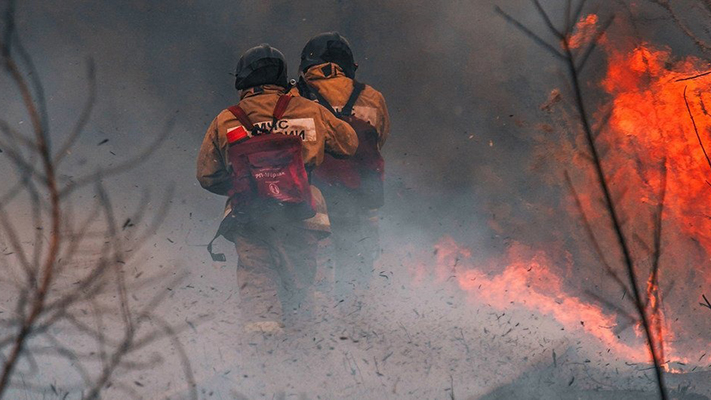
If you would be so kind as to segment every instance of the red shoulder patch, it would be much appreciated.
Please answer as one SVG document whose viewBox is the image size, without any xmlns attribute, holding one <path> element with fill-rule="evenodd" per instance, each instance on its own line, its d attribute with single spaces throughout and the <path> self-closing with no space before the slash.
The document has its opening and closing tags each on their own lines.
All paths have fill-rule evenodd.
<svg viewBox="0 0 711 400">
<path fill-rule="evenodd" d="M 240 141 L 247 138 L 248 137 L 248 133 L 244 126 L 238 126 L 240 127 L 232 128 L 228 129 L 227 134 L 227 138 L 229 144 Z"/>
</svg>

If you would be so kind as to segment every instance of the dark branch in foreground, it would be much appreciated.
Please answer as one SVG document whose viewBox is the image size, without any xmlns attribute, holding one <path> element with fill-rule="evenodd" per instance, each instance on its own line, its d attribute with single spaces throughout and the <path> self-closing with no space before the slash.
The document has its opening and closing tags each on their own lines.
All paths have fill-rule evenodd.
<svg viewBox="0 0 711 400">
<path fill-rule="evenodd" d="M 90 118 L 96 99 L 96 86 L 93 62 L 88 62 L 87 73 L 89 93 L 77 122 L 56 154 L 51 151 L 47 112 L 41 79 L 34 69 L 31 56 L 20 46 L 14 19 L 15 1 L 11 1 L 4 17 L 0 40 L 0 63 L 13 82 L 31 122 L 32 135 L 24 134 L 0 119 L 0 143 L 20 176 L 0 198 L 0 233 L 10 251 L 2 254 L 6 276 L 15 278 L 15 310 L 0 320 L 3 335 L 0 339 L 0 399 L 6 398 L 10 389 L 48 394 L 49 383 L 40 381 L 47 376 L 40 368 L 53 364 L 37 362 L 40 357 L 59 357 L 67 361 L 81 379 L 81 383 L 61 382 L 66 397 L 70 391 L 79 392 L 84 399 L 98 399 L 108 385 L 135 398 L 139 397 L 132 387 L 113 381 L 122 373 L 155 367 L 162 358 L 154 357 L 147 362 L 141 360 L 139 353 L 160 340 L 168 339 L 177 351 L 191 399 L 198 399 L 194 377 L 187 355 L 178 337 L 181 329 L 170 325 L 156 311 L 169 293 L 162 289 L 142 307 L 137 307 L 131 299 L 138 301 L 134 291 L 150 285 L 167 283 L 165 275 L 147 276 L 141 281 L 128 281 L 128 264 L 149 240 L 165 217 L 172 194 L 171 189 L 154 217 L 147 218 L 149 199 L 146 195 L 130 219 L 137 228 L 127 230 L 122 218 L 118 216 L 102 183 L 106 177 L 135 167 L 157 148 L 171 129 L 171 122 L 152 145 L 119 166 L 91 173 L 62 188 L 59 183 L 59 164 L 79 139 Z M 12 199 L 27 196 L 31 222 L 26 224 L 31 234 L 25 236 L 12 220 L 17 213 L 8 207 Z M 77 189 L 95 186 L 93 205 L 72 196 Z M 82 350 L 63 343 L 70 336 L 73 343 L 82 343 Z M 95 345 L 95 351 L 84 350 L 83 345 Z M 119 339 L 112 336 L 118 332 L 124 333 Z M 52 392 L 59 395 L 53 383 Z M 16 53 L 22 63 L 16 63 Z M 23 370 L 25 364 L 29 366 L 29 371 Z"/>
<path fill-rule="evenodd" d="M 642 293 L 639 286 L 641 283 L 635 268 L 635 263 L 626 237 L 623 231 L 623 223 L 612 195 L 603 167 L 602 160 L 595 141 L 595 136 L 584 99 L 583 88 L 583 83 L 580 76 L 581 71 L 603 33 L 612 24 L 612 18 L 606 22 L 593 38 L 593 42 L 589 46 L 589 50 L 583 52 L 582 57 L 576 57 L 570 46 L 570 34 L 574 32 L 577 19 L 571 19 L 566 15 L 568 23 L 564 30 L 567 34 L 563 36 L 550 22 L 550 17 L 537 1 L 533 0 L 536 10 L 548 27 L 551 34 L 560 38 L 561 51 L 552 45 L 546 42 L 538 35 L 514 18 L 504 12 L 497 7 L 496 12 L 546 50 L 554 54 L 563 61 L 566 67 L 572 88 L 579 122 L 583 130 L 598 186 L 602 194 L 605 209 L 609 218 L 610 227 L 613 231 L 617 246 L 622 256 L 627 282 L 619 281 L 623 286 L 630 289 L 632 295 L 630 300 L 634 306 L 645 333 L 647 345 L 654 368 L 660 398 L 664 400 L 668 399 L 662 366 L 663 361 L 660 356 L 663 343 L 661 338 L 657 339 L 653 332 L 652 322 L 655 316 L 648 313 Z M 569 3 L 565 10 L 569 10 L 573 7 Z M 589 236 L 595 236 L 590 228 Z M 660 230 L 654 237 L 661 236 Z M 578 9 L 583 9 L 581 4 Z M 612 273 L 613 278 L 617 274 Z M 606 264 L 603 257 L 602 262 Z"/>
</svg>

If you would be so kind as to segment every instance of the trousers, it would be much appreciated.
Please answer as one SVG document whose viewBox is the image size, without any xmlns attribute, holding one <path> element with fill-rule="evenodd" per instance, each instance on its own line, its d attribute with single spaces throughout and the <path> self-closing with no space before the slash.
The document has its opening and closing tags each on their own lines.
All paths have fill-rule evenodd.
<svg viewBox="0 0 711 400">
<path fill-rule="evenodd" d="M 312 289 L 317 269 L 317 256 L 318 238 L 316 233 L 293 223 L 277 224 L 266 224 L 255 221 L 241 226 L 234 230 L 233 239 L 238 255 L 237 277 L 242 315 L 246 323 L 279 320 L 288 325 L 299 314 L 306 314 L 311 303 Z"/>
</svg>

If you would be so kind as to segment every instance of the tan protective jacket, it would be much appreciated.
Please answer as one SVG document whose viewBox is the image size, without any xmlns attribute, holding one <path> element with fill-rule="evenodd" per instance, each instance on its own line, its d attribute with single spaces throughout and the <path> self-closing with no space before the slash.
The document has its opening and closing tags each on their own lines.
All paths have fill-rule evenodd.
<svg viewBox="0 0 711 400">
<path fill-rule="evenodd" d="M 353 80 L 345 75 L 341 67 L 334 63 L 324 63 L 310 68 L 304 73 L 304 77 L 309 84 L 317 89 L 322 96 L 331 104 L 334 109 L 339 110 L 345 105 L 353 89 Z M 355 103 L 353 112 L 359 118 L 367 121 L 376 128 L 379 136 L 379 145 L 381 149 L 390 134 L 390 120 L 383 94 L 366 84 L 364 89 Z"/>
<path fill-rule="evenodd" d="M 303 160 L 308 170 L 315 167 L 323 162 L 324 150 L 337 155 L 349 156 L 354 154 L 358 146 L 357 135 L 350 125 L 331 114 L 328 110 L 313 102 L 297 96 L 291 99 L 282 119 L 279 120 L 275 133 L 298 135 L 302 137 Z M 231 168 L 227 154 L 228 147 L 227 132 L 242 125 L 229 110 L 223 110 L 211 123 L 205 135 L 197 160 L 197 178 L 203 188 L 220 195 L 226 195 L 231 186 Z M 279 97 L 285 90 L 277 85 L 264 85 L 242 91 L 240 105 L 254 125 L 265 123 L 271 124 L 273 112 Z M 303 222 L 305 228 L 325 232 L 330 232 L 330 224 L 324 199 L 319 190 L 312 185 L 311 188 L 317 208 L 316 216 Z M 224 216 L 228 216 L 231 210 L 228 200 Z"/>
</svg>

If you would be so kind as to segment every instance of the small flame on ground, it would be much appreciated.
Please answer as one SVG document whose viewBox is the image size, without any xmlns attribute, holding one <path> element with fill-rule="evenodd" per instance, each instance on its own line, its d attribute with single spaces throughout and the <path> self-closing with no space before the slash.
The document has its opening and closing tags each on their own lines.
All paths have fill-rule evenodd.
<svg viewBox="0 0 711 400">
<path fill-rule="evenodd" d="M 567 330 L 574 332 L 582 331 L 597 339 L 609 350 L 625 360 L 633 362 L 643 362 L 648 361 L 647 353 L 642 346 L 632 347 L 620 341 L 614 331 L 617 324 L 616 316 L 605 313 L 601 307 L 589 303 L 575 296 L 566 294 L 561 279 L 551 268 L 553 261 L 542 251 L 534 251 L 520 244 L 514 244 L 509 249 L 506 259 L 501 261 L 507 265 L 500 274 L 491 276 L 476 268 L 471 257 L 471 251 L 459 245 L 450 236 L 445 236 L 436 245 L 436 277 L 441 282 L 453 275 L 457 277 L 458 286 L 468 294 L 472 300 L 486 303 L 497 309 L 502 310 L 518 307 L 537 311 L 544 315 L 550 315 Z"/>
<path fill-rule="evenodd" d="M 607 53 L 607 73 L 600 86 L 612 99 L 609 108 L 600 109 L 598 117 L 609 113 L 610 117 L 607 127 L 597 140 L 600 146 L 606 149 L 604 164 L 612 188 L 625 189 L 624 200 L 619 202 L 621 211 L 626 217 L 626 230 L 647 237 L 639 239 L 638 260 L 645 254 L 649 260 L 637 267 L 653 264 L 653 251 L 652 239 L 655 228 L 654 218 L 650 215 L 662 202 L 661 189 L 665 187 L 661 256 L 660 277 L 674 277 L 684 289 L 711 286 L 711 276 L 699 269 L 711 258 L 711 185 L 711 166 L 706 154 L 711 146 L 710 136 L 711 130 L 711 76 L 708 63 L 692 56 L 676 60 L 670 51 L 642 41 L 630 50 L 623 50 L 606 41 L 602 47 Z M 646 288 L 651 326 L 656 338 L 663 338 L 664 346 L 659 346 L 660 360 L 674 351 L 668 347 L 679 333 L 671 329 L 665 317 L 664 294 L 656 279 L 649 277 Z M 589 197 L 585 203 L 585 212 L 593 218 L 605 218 L 594 204 L 594 198 Z M 698 292 L 684 295 L 700 297 Z"/>
<path fill-rule="evenodd" d="M 629 50 L 616 49 L 617 43 L 597 34 L 599 19 L 595 14 L 580 19 L 568 41 L 570 48 L 581 49 L 596 40 L 607 53 L 607 71 L 599 87 L 612 97 L 606 108 L 600 109 L 597 120 L 609 114 L 608 125 L 597 138 L 603 158 L 603 167 L 624 220 L 625 234 L 637 233 L 630 241 L 641 273 L 653 264 L 654 211 L 658 210 L 662 185 L 666 182 L 663 219 L 662 254 L 659 280 L 644 276 L 653 335 L 664 340 L 659 349 L 659 359 L 669 372 L 669 362 L 702 364 L 711 361 L 711 356 L 685 357 L 671 345 L 680 333 L 672 329 L 665 317 L 666 295 L 658 283 L 666 276 L 675 276 L 685 291 L 700 285 L 711 288 L 711 275 L 693 270 L 711 257 L 711 169 L 699 142 L 711 149 L 711 74 L 705 74 L 711 67 L 694 56 L 675 61 L 668 49 L 661 49 L 644 42 Z M 621 317 L 595 303 L 567 293 L 560 274 L 563 268 L 572 269 L 572 265 L 559 265 L 544 251 L 536 251 L 519 244 L 511 245 L 505 258 L 489 261 L 498 266 L 496 275 L 484 272 L 481 264 L 476 264 L 469 249 L 459 245 L 452 237 L 444 236 L 434 247 L 437 268 L 413 262 L 412 272 L 420 282 L 428 277 L 427 271 L 434 271 L 436 280 L 441 283 L 456 277 L 457 286 L 473 300 L 486 303 L 501 310 L 519 307 L 551 316 L 567 330 L 586 333 L 623 360 L 649 363 L 649 353 L 639 326 L 634 327 L 637 340 L 633 346 L 620 339 L 615 330 Z M 593 224 L 608 220 L 595 185 L 586 185 L 590 190 L 579 193 L 583 211 Z M 588 181 L 593 182 L 588 158 L 576 155 L 577 171 L 589 171 Z M 559 103 L 560 93 L 556 91 L 543 108 L 547 110 Z M 699 133 L 697 138 L 689 113 L 693 116 Z M 577 209 L 571 205 L 568 211 L 578 213 Z"/>
</svg>

